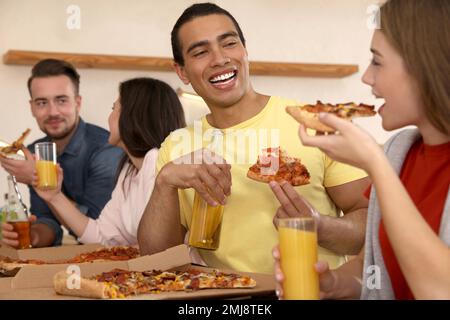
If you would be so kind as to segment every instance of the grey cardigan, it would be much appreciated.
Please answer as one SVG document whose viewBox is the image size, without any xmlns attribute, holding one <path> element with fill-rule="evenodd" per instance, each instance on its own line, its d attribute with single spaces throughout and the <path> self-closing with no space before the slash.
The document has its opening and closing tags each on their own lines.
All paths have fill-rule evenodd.
<svg viewBox="0 0 450 320">
<path fill-rule="evenodd" d="M 395 299 L 389 275 L 383 260 L 378 234 L 381 216 L 375 188 L 372 188 L 370 196 L 366 230 L 364 263 L 362 287 L 361 299 Z M 399 174 L 406 156 L 415 141 L 421 137 L 417 129 L 411 130 L 404 130 L 392 137 L 385 145 L 385 152 L 395 170 Z M 443 242 L 450 246 L 450 190 L 449 188 L 440 227 L 439 235 Z"/>
</svg>

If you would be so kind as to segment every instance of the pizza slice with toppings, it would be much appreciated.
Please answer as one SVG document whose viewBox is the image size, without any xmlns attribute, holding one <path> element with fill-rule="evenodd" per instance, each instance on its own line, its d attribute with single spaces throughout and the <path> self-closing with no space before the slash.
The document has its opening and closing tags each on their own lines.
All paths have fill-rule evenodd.
<svg viewBox="0 0 450 320">
<path fill-rule="evenodd" d="M 186 271 L 169 271 L 153 270 L 140 272 L 117 269 L 87 278 L 80 278 L 79 286 L 76 288 L 69 288 L 68 283 L 70 275 L 63 271 L 57 273 L 54 277 L 54 289 L 57 294 L 89 298 L 109 299 L 114 298 L 124 298 L 130 296 L 142 294 L 156 294 L 161 292 L 182 291 L 189 292 L 204 289 L 252 288 L 256 286 L 256 281 L 249 277 L 236 274 L 220 272 L 216 270 L 208 272 L 193 269 Z"/>
<path fill-rule="evenodd" d="M 271 181 L 281 182 L 286 181 L 292 185 L 297 186 L 309 184 L 310 175 L 306 167 L 302 164 L 300 159 L 288 156 L 288 154 L 279 147 L 275 148 L 269 148 L 263 149 L 257 160 L 256 164 L 252 165 L 247 172 L 247 177 L 254 180 L 267 183 Z"/>
<path fill-rule="evenodd" d="M 23 146 L 23 143 L 29 134 L 31 130 L 30 129 L 26 129 L 18 139 L 11 144 L 6 146 L 0 147 L 0 154 L 5 155 L 16 154 L 20 151 Z"/>
<path fill-rule="evenodd" d="M 292 116 L 293 118 L 306 127 L 321 132 L 335 132 L 336 130 L 320 122 L 319 117 L 319 113 L 324 112 L 333 114 L 343 119 L 350 121 L 356 117 L 367 117 L 374 116 L 376 112 L 373 105 L 360 104 L 356 104 L 352 102 L 335 104 L 323 103 L 320 100 L 315 105 L 289 106 L 286 107 L 286 112 Z"/>
</svg>

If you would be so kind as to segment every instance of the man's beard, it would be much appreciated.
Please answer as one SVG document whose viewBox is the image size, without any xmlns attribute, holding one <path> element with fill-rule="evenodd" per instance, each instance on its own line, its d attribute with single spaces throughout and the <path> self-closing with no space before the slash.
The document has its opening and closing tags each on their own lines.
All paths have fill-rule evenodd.
<svg viewBox="0 0 450 320">
<path fill-rule="evenodd" d="M 65 138 L 71 134 L 76 128 L 78 124 L 78 120 L 71 126 L 73 127 L 68 128 L 62 132 L 57 134 L 52 134 L 47 130 L 46 130 L 44 126 L 44 133 L 52 139 L 55 140 L 61 140 Z"/>
</svg>

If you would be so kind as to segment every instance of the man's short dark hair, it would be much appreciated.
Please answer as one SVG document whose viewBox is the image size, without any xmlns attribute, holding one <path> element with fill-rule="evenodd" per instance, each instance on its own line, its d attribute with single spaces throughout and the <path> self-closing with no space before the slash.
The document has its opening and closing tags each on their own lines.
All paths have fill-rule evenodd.
<svg viewBox="0 0 450 320">
<path fill-rule="evenodd" d="M 182 54 L 182 50 L 179 38 L 179 31 L 182 26 L 186 23 L 198 17 L 206 16 L 214 14 L 218 14 L 225 15 L 231 19 L 238 33 L 240 39 L 245 48 L 245 39 L 241 29 L 237 21 L 229 12 L 213 3 L 199 3 L 191 6 L 186 9 L 179 18 L 175 24 L 171 33 L 171 38 L 172 48 L 174 60 L 178 65 L 184 66 L 184 59 Z"/>
<path fill-rule="evenodd" d="M 64 75 L 68 77 L 71 81 L 74 87 L 74 91 L 76 96 L 79 94 L 80 76 L 72 64 L 63 60 L 51 59 L 45 59 L 38 62 L 32 69 L 30 78 L 28 79 L 27 86 L 31 97 L 31 83 L 33 79 L 38 78 L 50 77 Z"/>
</svg>

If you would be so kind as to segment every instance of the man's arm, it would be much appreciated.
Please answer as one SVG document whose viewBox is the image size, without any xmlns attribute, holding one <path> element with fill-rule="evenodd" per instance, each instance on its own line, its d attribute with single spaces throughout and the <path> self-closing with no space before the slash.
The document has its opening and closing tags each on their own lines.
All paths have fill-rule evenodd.
<svg viewBox="0 0 450 320">
<path fill-rule="evenodd" d="M 186 232 L 180 222 L 180 211 L 178 193 L 178 189 L 169 186 L 164 180 L 164 169 L 157 177 L 151 197 L 145 209 L 138 228 L 138 241 L 140 248 L 142 254 L 152 254 L 183 243 L 184 236 Z"/>
<path fill-rule="evenodd" d="M 55 240 L 55 234 L 52 228 L 51 229 L 48 225 L 41 223 L 36 223 L 31 225 L 31 236 L 32 246 L 35 247 L 47 247 L 52 246 Z"/>
<path fill-rule="evenodd" d="M 368 199 L 364 196 L 364 192 L 370 184 L 369 178 L 363 178 L 338 186 L 327 188 L 327 192 L 338 208 L 345 214 L 339 218 L 322 215 L 320 220 L 318 232 L 320 235 L 319 244 L 323 247 L 331 250 L 337 253 L 353 255 L 359 253 L 364 244 L 366 223 L 368 204 Z"/>
<path fill-rule="evenodd" d="M 230 195 L 231 189 L 231 180 L 230 165 L 226 164 L 225 160 L 214 155 L 210 155 L 207 151 L 200 149 L 165 165 L 157 176 L 154 189 L 148 204 L 141 219 L 138 230 L 138 242 L 142 252 L 145 254 L 150 254 L 164 250 L 170 247 L 183 243 L 184 236 L 186 231 L 181 223 L 178 189 L 194 188 L 210 205 L 217 205 L 217 201 L 224 204 L 226 196 Z M 210 159 L 206 162 L 202 163 L 203 159 Z M 198 158 L 198 162 L 193 160 Z M 191 164 L 193 163 L 201 163 L 203 164 Z"/>
<path fill-rule="evenodd" d="M 274 218 L 275 222 L 277 218 L 283 218 L 310 215 L 315 214 L 318 224 L 318 237 L 319 245 L 339 254 L 344 254 L 353 255 L 359 253 L 364 243 L 366 217 L 367 213 L 368 201 L 364 196 L 363 193 L 370 183 L 368 178 L 364 178 L 335 187 L 326 189 L 328 193 L 339 209 L 343 210 L 345 216 L 336 218 L 319 214 L 315 210 L 304 198 L 300 196 L 290 184 L 286 182 L 279 184 L 272 182 L 270 186 L 281 204 Z"/>
<path fill-rule="evenodd" d="M 10 159 L 0 155 L 0 163 L 3 168 L 11 175 L 15 176 L 17 182 L 22 183 L 29 185 L 31 184 L 32 176 L 35 169 L 35 163 L 33 155 L 25 146 L 22 150 L 26 158 L 23 160 Z"/>
</svg>

